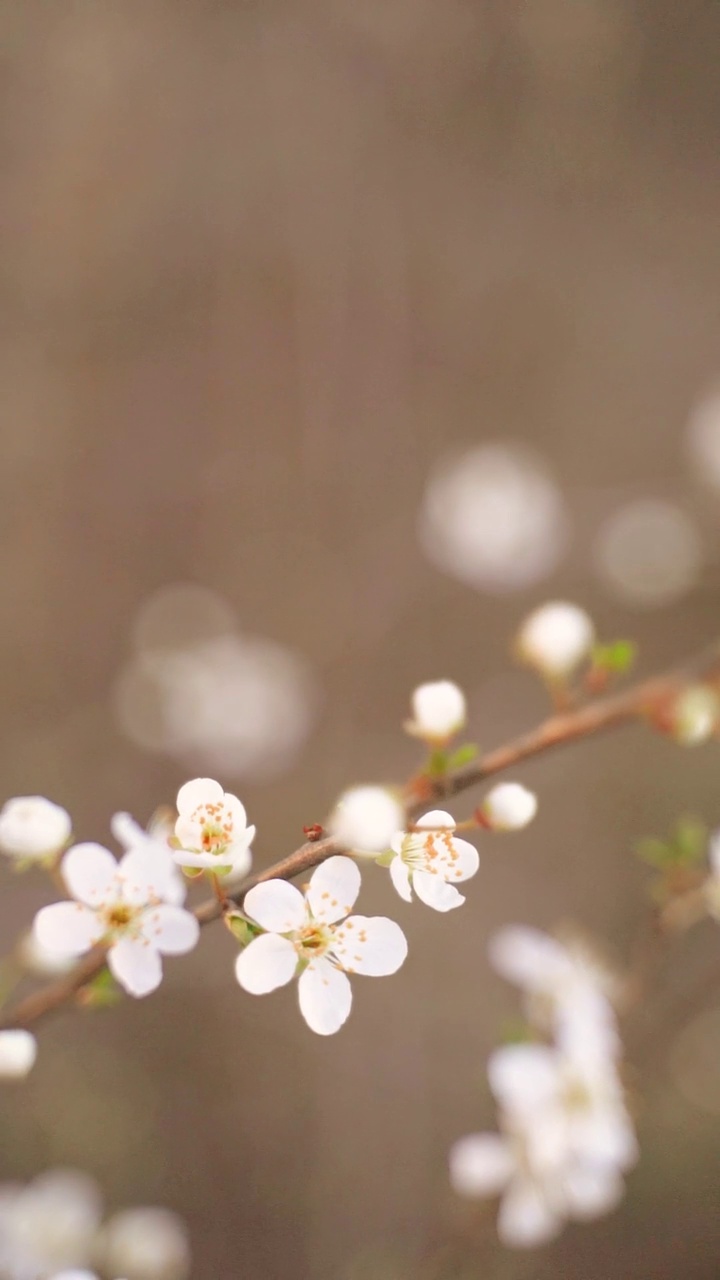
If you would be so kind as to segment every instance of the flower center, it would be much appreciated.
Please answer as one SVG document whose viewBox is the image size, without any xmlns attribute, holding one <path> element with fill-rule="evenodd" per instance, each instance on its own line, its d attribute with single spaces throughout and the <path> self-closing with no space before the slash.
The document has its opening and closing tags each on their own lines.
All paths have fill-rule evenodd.
<svg viewBox="0 0 720 1280">
<path fill-rule="evenodd" d="M 332 940 L 332 931 L 320 924 L 310 923 L 296 932 L 293 940 L 300 956 L 309 960 L 321 956 L 328 948 Z"/>
<path fill-rule="evenodd" d="M 112 937 L 118 937 L 132 930 L 133 922 L 143 909 L 121 901 L 116 901 L 107 904 L 99 913 L 105 927 L 105 932 Z"/>
<path fill-rule="evenodd" d="M 454 847 L 451 830 L 444 829 L 410 832 L 404 838 L 400 855 L 404 863 L 412 870 L 435 870 L 434 864 L 442 852 L 451 863 L 457 862 L 458 855 Z"/>
<path fill-rule="evenodd" d="M 234 824 L 232 819 L 226 812 L 223 805 L 219 804 L 207 804 L 198 808 L 193 816 L 201 828 L 201 843 L 203 851 L 215 855 L 219 855 L 225 852 L 232 840 Z"/>
</svg>

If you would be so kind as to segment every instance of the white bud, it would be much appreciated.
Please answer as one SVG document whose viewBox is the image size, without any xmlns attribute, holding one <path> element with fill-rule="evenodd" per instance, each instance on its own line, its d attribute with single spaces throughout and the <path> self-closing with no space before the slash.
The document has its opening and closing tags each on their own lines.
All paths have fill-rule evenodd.
<svg viewBox="0 0 720 1280">
<path fill-rule="evenodd" d="M 400 801 L 387 789 L 379 786 L 360 786 L 349 790 L 341 796 L 329 824 L 332 834 L 347 847 L 360 852 L 379 853 L 388 849 L 394 836 L 405 827 L 406 817 Z"/>
<path fill-rule="evenodd" d="M 687 746 L 697 745 L 705 742 L 713 736 L 720 721 L 720 701 L 714 691 L 706 686 L 700 684 L 691 686 L 677 697 L 673 710 L 673 735 L 678 743 Z"/>
<path fill-rule="evenodd" d="M 18 959 L 26 970 L 41 977 L 47 977 L 58 976 L 69 972 L 77 962 L 76 956 L 48 949 L 41 942 L 32 928 L 21 939 L 18 949 Z"/>
<path fill-rule="evenodd" d="M 519 783 L 508 782 L 496 785 L 486 796 L 481 806 L 481 810 L 491 828 L 496 830 L 507 831 L 522 829 L 532 821 L 537 811 L 537 799 L 534 793 Z"/>
<path fill-rule="evenodd" d="M 161 1208 L 143 1207 L 119 1212 L 112 1217 L 103 1230 L 100 1238 L 105 1270 L 113 1275 L 125 1275 L 130 1280 L 185 1280 L 190 1272 L 190 1254 L 186 1230 L 180 1218 L 170 1211 Z"/>
<path fill-rule="evenodd" d="M 37 1043 L 34 1036 L 30 1032 L 20 1029 L 0 1031 L 0 1079 L 16 1079 L 25 1077 L 34 1065 L 37 1055 Z"/>
<path fill-rule="evenodd" d="M 9 856 L 20 859 L 41 859 L 56 853 L 65 845 L 71 834 L 71 820 L 65 809 L 43 797 L 37 796 L 15 797 L 7 801 L 0 812 L 0 850 Z"/>
<path fill-rule="evenodd" d="M 406 725 L 407 731 L 426 740 L 444 742 L 463 727 L 466 721 L 466 701 L 463 691 L 453 682 L 447 679 L 423 684 L 416 688 L 412 696 L 412 709 L 414 719 Z"/>
<path fill-rule="evenodd" d="M 540 607 L 528 616 L 520 630 L 517 641 L 517 650 L 521 660 L 537 669 L 545 676 L 559 678 L 567 676 L 590 655 L 595 636 L 593 621 L 585 611 L 574 604 L 563 602 L 550 602 Z"/>
</svg>

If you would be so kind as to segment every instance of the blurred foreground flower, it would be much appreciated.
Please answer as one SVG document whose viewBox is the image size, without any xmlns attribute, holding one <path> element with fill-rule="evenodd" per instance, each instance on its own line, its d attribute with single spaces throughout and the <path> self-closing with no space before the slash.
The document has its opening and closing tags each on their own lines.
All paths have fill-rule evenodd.
<svg viewBox="0 0 720 1280">
<path fill-rule="evenodd" d="M 34 1065 L 37 1055 L 37 1043 L 34 1036 L 28 1031 L 20 1029 L 0 1031 L 0 1079 L 15 1079 L 24 1078 Z"/>
<path fill-rule="evenodd" d="M 585 611 L 572 603 L 553 601 L 539 607 L 526 618 L 517 636 L 516 647 L 519 658 L 526 664 L 535 668 L 544 678 L 552 681 L 569 677 L 590 655 L 595 635 L 593 622 Z"/>
<path fill-rule="evenodd" d="M 97 1254 L 102 1258 L 104 1269 L 108 1274 L 128 1276 L 128 1280 L 185 1280 L 190 1273 L 190 1254 L 188 1238 L 183 1222 L 176 1214 L 163 1208 L 142 1207 L 120 1211 L 112 1216 L 101 1232 Z"/>
<path fill-rule="evenodd" d="M 64 808 L 41 796 L 25 796 L 8 799 L 0 812 L 0 851 L 18 860 L 43 860 L 57 854 L 69 840 L 72 827 L 70 816 Z"/>
<path fill-rule="evenodd" d="M 617 596 L 639 607 L 652 608 L 669 604 L 682 598 L 696 585 L 702 566 L 703 553 L 699 530 L 687 512 L 675 504 L 660 498 L 645 498 L 631 501 L 612 514 L 600 530 L 595 543 L 595 560 L 598 572 Z"/>
<path fill-rule="evenodd" d="M 437 566 L 480 590 L 499 592 L 518 590 L 543 579 L 558 565 L 568 541 L 568 519 L 560 491 L 541 458 L 527 447 L 499 444 L 483 444 L 456 458 L 441 461 L 428 480 L 420 520 L 420 538 L 429 557 Z"/>
<path fill-rule="evenodd" d="M 407 902 L 412 901 L 412 888 L 425 904 L 442 913 L 463 905 L 465 899 L 454 886 L 455 882 L 467 880 L 476 874 L 479 866 L 479 854 L 472 844 L 454 835 L 456 824 L 451 814 L 440 810 L 427 812 L 415 824 L 416 830 L 396 833 L 391 844 L 395 855 L 389 865 L 391 879 L 399 895 Z"/>
<path fill-rule="evenodd" d="M 496 831 L 510 831 L 522 829 L 533 820 L 537 812 L 537 799 L 534 793 L 519 783 L 508 782 L 496 784 L 485 797 L 478 812 L 488 827 Z"/>
<path fill-rule="evenodd" d="M 432 745 L 444 745 L 465 725 L 467 712 L 465 696 L 462 691 L 453 681 L 442 680 L 423 684 L 417 687 L 412 696 L 413 719 L 404 725 L 408 732 Z"/>
<path fill-rule="evenodd" d="M 357 866 L 349 857 L 332 856 L 314 871 L 304 895 L 294 886 L 283 880 L 270 880 L 253 887 L 244 899 L 244 913 L 265 931 L 248 944 L 236 961 L 236 979 L 251 994 L 264 994 L 286 984 L 299 974 L 298 992 L 301 1011 L 310 1029 L 321 1035 L 335 1034 L 350 1015 L 352 991 L 347 974 L 383 976 L 397 972 L 407 956 L 407 943 L 401 928 L 389 918 L 349 915 L 360 890 L 361 876 Z"/>
<path fill-rule="evenodd" d="M 395 834 L 405 821 L 404 809 L 398 798 L 387 788 L 369 785 L 351 788 L 339 798 L 329 824 L 329 830 L 342 844 L 359 853 L 379 853 L 388 849 Z"/>
<path fill-rule="evenodd" d="M 169 852 L 157 844 L 145 844 L 126 853 L 119 863 L 109 851 L 98 844 L 86 843 L 74 846 L 63 858 L 60 871 L 75 901 L 58 903 L 42 908 L 35 919 L 34 930 L 41 946 L 64 955 L 81 955 L 100 942 L 108 946 L 108 965 L 114 977 L 128 993 L 139 998 L 157 989 L 162 979 L 162 955 L 185 954 L 195 946 L 199 936 L 199 925 L 193 914 L 182 908 L 186 890 Z"/>
</svg>

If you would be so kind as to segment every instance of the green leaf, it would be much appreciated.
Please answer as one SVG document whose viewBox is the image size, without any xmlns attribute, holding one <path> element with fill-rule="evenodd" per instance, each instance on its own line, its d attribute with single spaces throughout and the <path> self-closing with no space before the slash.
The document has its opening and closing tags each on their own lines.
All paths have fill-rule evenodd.
<svg viewBox="0 0 720 1280">
<path fill-rule="evenodd" d="M 595 645 L 592 655 L 592 665 L 609 673 L 619 675 L 627 673 L 633 666 L 637 656 L 637 645 L 633 640 L 620 640 Z"/>
<path fill-rule="evenodd" d="M 683 816 L 678 820 L 675 830 L 667 841 L 654 837 L 644 838 L 637 843 L 635 851 L 639 857 L 654 867 L 664 870 L 674 867 L 691 865 L 704 857 L 708 838 L 708 829 L 701 821 L 691 816 Z"/>
<path fill-rule="evenodd" d="M 520 1018 L 508 1019 L 502 1024 L 499 1037 L 502 1044 L 507 1045 L 533 1043 L 537 1038 L 533 1028 L 525 1021 Z"/>
<path fill-rule="evenodd" d="M 479 748 L 477 744 L 471 743 L 466 743 L 459 747 L 450 754 L 447 760 L 447 768 L 450 770 L 458 769 L 471 762 L 479 755 Z"/>
<path fill-rule="evenodd" d="M 245 917 L 238 913 L 229 913 L 225 918 L 228 926 L 234 937 L 245 947 L 263 932 L 260 928 L 250 923 Z"/>
<path fill-rule="evenodd" d="M 635 847 L 635 852 L 642 860 L 655 867 L 662 868 L 672 865 L 674 860 L 672 846 L 657 838 L 650 837 L 639 840 Z"/>
<path fill-rule="evenodd" d="M 391 848 L 374 859 L 376 865 L 387 868 L 397 855 Z"/>
<path fill-rule="evenodd" d="M 426 771 L 429 777 L 441 777 L 446 774 L 448 767 L 448 753 L 444 750 L 440 749 L 436 749 L 431 752 L 428 761 Z"/>
<path fill-rule="evenodd" d="M 123 994 L 108 968 L 105 967 L 88 983 L 78 992 L 78 1002 L 89 1008 L 106 1008 L 114 1006 L 123 998 Z"/>
</svg>

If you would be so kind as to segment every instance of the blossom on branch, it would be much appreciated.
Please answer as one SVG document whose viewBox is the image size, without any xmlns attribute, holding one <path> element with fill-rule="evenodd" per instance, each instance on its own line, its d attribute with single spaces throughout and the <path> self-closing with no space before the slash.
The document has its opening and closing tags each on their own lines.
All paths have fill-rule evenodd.
<svg viewBox="0 0 720 1280">
<path fill-rule="evenodd" d="M 32 1068 L 36 1060 L 37 1054 L 37 1043 L 34 1036 L 28 1030 L 18 1029 L 0 1031 L 0 1079 L 17 1079 L 24 1078 Z"/>
<path fill-rule="evenodd" d="M 285 985 L 299 974 L 298 990 L 300 1009 L 310 1029 L 323 1036 L 336 1033 L 349 1016 L 353 995 L 347 974 L 382 976 L 397 972 L 407 956 L 407 943 L 401 928 L 389 918 L 349 915 L 359 892 L 362 877 L 356 864 L 349 858 L 340 855 L 329 858 L 315 870 L 304 893 L 284 880 L 268 880 L 250 889 L 244 900 L 244 913 L 265 931 L 240 953 L 235 968 L 237 980 L 248 993 L 263 994 Z"/>
<path fill-rule="evenodd" d="M 534 668 L 547 679 L 554 680 L 564 679 L 572 674 L 580 664 L 590 656 L 595 637 L 595 630 L 592 620 L 582 608 L 568 602 L 550 602 L 540 607 L 528 616 L 522 625 L 516 641 L 516 650 L 521 661 Z"/>
<path fill-rule="evenodd" d="M 175 862 L 183 868 L 194 868 L 208 870 L 219 876 L 243 877 L 249 871 L 252 860 L 250 846 L 255 835 L 256 826 L 247 826 L 246 811 L 240 800 L 232 794 L 224 792 L 219 783 L 212 779 L 198 778 L 183 785 L 177 795 L 178 818 L 175 826 L 175 837 L 179 848 L 174 854 Z"/>
<path fill-rule="evenodd" d="M 70 837 L 72 826 L 70 816 L 64 808 L 41 796 L 25 796 L 8 799 L 0 812 L 0 851 L 17 860 L 40 861 L 53 857 L 64 847 Z"/>
<path fill-rule="evenodd" d="M 406 731 L 432 745 L 444 745 L 466 724 L 466 702 L 464 693 L 453 681 L 441 680 L 420 685 L 414 691 L 411 699 L 413 719 L 405 724 Z"/>
<path fill-rule="evenodd" d="M 399 826 L 403 825 L 405 818 L 404 808 L 395 794 L 383 786 L 364 785 L 349 789 L 340 797 L 329 823 L 329 830 L 347 848 L 360 853 L 380 853 L 389 848 L 391 841 Z"/>
<path fill-rule="evenodd" d="M 533 820 L 537 812 L 537 799 L 534 793 L 519 783 L 506 782 L 498 784 L 489 792 L 480 806 L 479 815 L 490 829 L 497 831 L 521 830 Z"/>
<path fill-rule="evenodd" d="M 426 905 L 444 913 L 460 906 L 466 900 L 455 887 L 455 883 L 467 880 L 476 874 L 479 864 L 479 854 L 472 844 L 455 836 L 455 821 L 449 813 L 438 810 L 429 812 L 418 819 L 412 831 L 395 833 L 391 847 L 396 855 L 389 865 L 391 879 L 399 895 L 407 902 L 412 901 L 412 889 Z"/>
<path fill-rule="evenodd" d="M 118 863 L 110 851 L 95 842 L 76 845 L 65 854 L 61 864 L 62 876 L 75 902 L 60 902 L 41 909 L 35 919 L 34 930 L 40 946 L 67 956 L 79 956 L 100 942 L 108 947 L 108 965 L 115 979 L 129 994 L 139 998 L 157 989 L 162 979 L 162 955 L 184 954 L 196 946 L 200 930 L 194 914 L 182 908 L 186 890 L 170 853 L 159 844 L 148 840 L 147 844 L 131 848 Z"/>
</svg>

